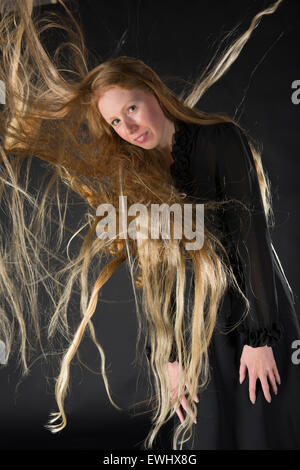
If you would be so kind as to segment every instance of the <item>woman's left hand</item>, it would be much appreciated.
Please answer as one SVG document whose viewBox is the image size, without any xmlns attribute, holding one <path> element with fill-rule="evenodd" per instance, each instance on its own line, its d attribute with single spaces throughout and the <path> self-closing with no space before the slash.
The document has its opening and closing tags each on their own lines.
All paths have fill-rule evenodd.
<svg viewBox="0 0 300 470">
<path fill-rule="evenodd" d="M 270 404 L 271 400 L 268 378 L 275 394 L 277 395 L 277 387 L 276 380 L 279 384 L 281 383 L 280 378 L 275 360 L 272 349 L 271 347 L 267 346 L 258 347 L 254 348 L 248 345 L 244 345 L 240 361 L 240 370 L 239 368 L 240 384 L 244 381 L 248 369 L 249 383 L 249 394 L 250 400 L 254 405 L 256 398 L 256 382 L 259 377 L 265 398 Z"/>
</svg>

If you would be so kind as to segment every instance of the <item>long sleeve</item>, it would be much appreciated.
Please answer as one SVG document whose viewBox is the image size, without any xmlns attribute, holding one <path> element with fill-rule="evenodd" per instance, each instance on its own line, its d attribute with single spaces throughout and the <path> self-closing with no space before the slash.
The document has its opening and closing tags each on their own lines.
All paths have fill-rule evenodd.
<svg viewBox="0 0 300 470">
<path fill-rule="evenodd" d="M 223 223 L 229 234 L 241 277 L 241 287 L 249 301 L 250 307 L 249 312 L 237 330 L 241 334 L 243 343 L 255 347 L 266 345 L 270 346 L 275 345 L 280 338 L 283 330 L 279 317 L 278 306 L 272 250 L 272 244 L 263 205 L 254 159 L 247 140 L 242 131 L 235 125 L 231 123 L 222 123 L 215 126 L 215 131 L 212 135 L 215 144 L 209 147 L 211 152 L 216 152 L 214 156 L 216 164 L 216 176 L 218 180 L 222 198 L 226 200 L 234 199 L 246 205 L 250 212 L 238 203 L 231 204 L 231 210 L 225 209 Z"/>
</svg>

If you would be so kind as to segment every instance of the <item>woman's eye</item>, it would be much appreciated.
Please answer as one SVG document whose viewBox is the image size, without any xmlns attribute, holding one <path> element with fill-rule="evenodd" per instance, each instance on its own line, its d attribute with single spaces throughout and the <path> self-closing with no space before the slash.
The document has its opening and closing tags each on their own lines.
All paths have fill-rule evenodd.
<svg viewBox="0 0 300 470">
<path fill-rule="evenodd" d="M 111 124 L 114 126 L 115 124 L 114 123 L 115 121 L 119 121 L 119 119 L 114 119 L 116 120 L 113 120 Z M 132 108 L 136 108 L 136 105 L 133 105 L 128 108 L 130 110 Z"/>
</svg>

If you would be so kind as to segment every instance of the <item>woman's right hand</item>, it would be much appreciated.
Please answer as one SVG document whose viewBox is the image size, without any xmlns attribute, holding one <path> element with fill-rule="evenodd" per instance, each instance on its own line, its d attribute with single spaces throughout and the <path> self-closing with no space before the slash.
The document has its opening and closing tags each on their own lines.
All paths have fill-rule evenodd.
<svg viewBox="0 0 300 470">
<path fill-rule="evenodd" d="M 179 363 L 176 361 L 172 362 L 168 362 L 168 372 L 170 381 L 171 389 L 170 395 L 172 400 L 176 399 L 176 393 L 179 375 Z M 181 406 L 177 407 L 176 412 L 181 422 L 181 424 L 184 420 L 183 412 L 182 412 Z M 185 395 L 180 401 L 181 404 L 184 410 L 187 412 L 187 401 Z M 195 402 L 199 403 L 199 399 L 197 394 L 194 398 Z M 189 390 L 189 385 L 186 381 L 185 385 L 188 390 Z M 195 416 L 193 416 L 194 423 L 196 423 L 197 422 Z"/>
</svg>

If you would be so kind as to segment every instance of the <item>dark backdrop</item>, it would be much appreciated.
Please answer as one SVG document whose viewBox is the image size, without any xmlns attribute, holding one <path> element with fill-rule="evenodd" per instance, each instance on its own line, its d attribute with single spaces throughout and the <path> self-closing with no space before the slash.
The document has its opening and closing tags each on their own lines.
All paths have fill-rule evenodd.
<svg viewBox="0 0 300 470">
<path fill-rule="evenodd" d="M 116 411 L 108 400 L 100 373 L 100 357 L 89 339 L 85 338 L 80 348 L 80 357 L 95 374 L 73 360 L 71 386 L 66 402 L 68 427 L 56 436 L 43 428 L 50 411 L 56 411 L 54 396 L 54 378 L 57 371 L 57 358 L 50 358 L 46 361 L 37 355 L 26 378 L 19 380 L 17 365 L 12 356 L 7 366 L 0 369 L 0 449 L 138 449 L 145 438 L 150 425 L 150 414 L 137 414 L 148 409 L 144 407 L 134 407 L 135 403 L 146 398 L 146 368 L 134 366 L 136 331 L 135 306 L 128 272 L 123 265 L 104 288 L 94 319 L 98 339 L 107 353 L 108 377 L 113 397 L 123 411 Z M 293 81 L 300 80 L 299 48 L 299 2 L 295 0 L 284 1 L 275 14 L 264 17 L 230 71 L 208 91 L 198 104 L 200 110 L 216 112 L 225 112 L 239 120 L 263 145 L 263 162 L 272 183 L 273 203 L 276 225 L 272 232 L 273 242 L 297 299 L 300 291 L 298 271 L 299 251 L 298 241 L 299 167 L 299 141 L 300 92 L 292 88 Z M 159 74 L 173 90 L 180 92 L 182 85 L 181 79 L 194 79 L 201 72 L 226 33 L 240 22 L 239 32 L 244 31 L 255 14 L 274 2 L 263 0 L 225 1 L 219 0 L 164 0 L 116 0 L 112 1 L 82 0 L 70 4 L 74 14 L 82 23 L 89 49 L 100 60 L 119 55 L 135 56 L 143 60 Z M 156 444 L 156 448 L 168 448 L 171 429 L 168 424 Z M 34 164 L 36 184 L 44 169 L 37 160 Z M 61 10 L 58 4 L 41 8 Z M 78 298 L 74 295 L 72 304 L 75 312 Z M 74 210 L 72 220 L 75 226 L 77 214 Z"/>
</svg>

